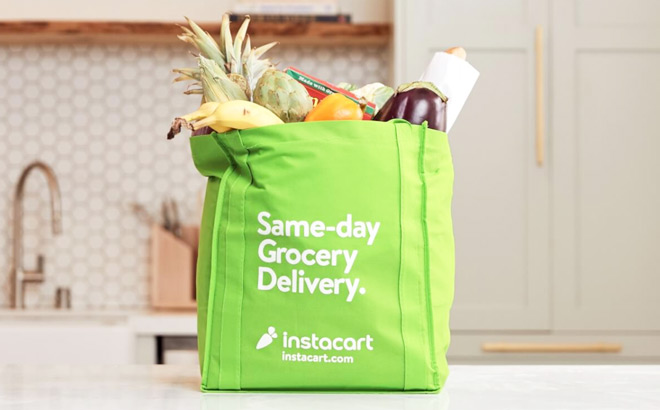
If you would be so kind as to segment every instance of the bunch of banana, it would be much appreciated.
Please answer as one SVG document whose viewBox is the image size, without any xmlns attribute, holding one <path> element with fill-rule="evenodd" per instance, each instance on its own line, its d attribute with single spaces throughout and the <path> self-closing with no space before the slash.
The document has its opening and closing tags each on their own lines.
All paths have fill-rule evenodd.
<svg viewBox="0 0 660 410">
<path fill-rule="evenodd" d="M 270 110 L 262 106 L 252 102 L 241 100 L 231 100 L 224 102 L 207 102 L 201 105 L 198 110 L 175 119 L 168 134 L 168 139 L 173 138 L 176 134 L 180 132 L 182 125 L 194 131 L 206 127 L 211 127 L 215 132 L 222 133 L 234 129 L 246 129 L 278 124 L 284 124 L 282 120 Z"/>
</svg>

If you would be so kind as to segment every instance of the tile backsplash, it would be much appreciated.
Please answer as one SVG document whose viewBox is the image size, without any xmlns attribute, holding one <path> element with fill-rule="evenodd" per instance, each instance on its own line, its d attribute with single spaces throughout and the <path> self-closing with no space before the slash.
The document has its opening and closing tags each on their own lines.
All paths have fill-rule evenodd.
<svg viewBox="0 0 660 410">
<path fill-rule="evenodd" d="M 0 176 L 0 266 L 0 308 L 9 306 L 12 239 L 12 200 L 16 183 L 23 168 L 37 158 L 51 165 L 58 177 L 62 194 L 63 234 L 53 237 L 50 230 L 50 205 L 45 179 L 37 172 L 32 173 L 27 184 L 24 205 L 24 265 L 26 269 L 35 268 L 37 253 L 45 256 L 45 283 L 27 285 L 26 302 L 28 308 L 53 306 L 56 287 L 70 287 L 73 309 L 135 309 L 149 306 L 149 227 L 131 212 L 129 203 L 141 202 L 158 221 L 161 201 L 168 196 L 177 200 L 185 223 L 195 224 L 199 217 L 199 203 L 205 182 L 192 165 L 186 133 L 168 142 L 164 137 L 173 116 L 195 109 L 198 97 L 182 95 L 185 84 L 172 84 L 171 67 L 190 67 L 193 62 L 185 46 L 172 44 L 98 45 L 59 44 L 55 45 L 0 45 Z M 389 60 L 387 47 L 323 47 L 280 45 L 268 53 L 280 68 L 293 65 L 332 82 L 346 81 L 359 84 L 375 81 L 388 82 Z"/>
</svg>

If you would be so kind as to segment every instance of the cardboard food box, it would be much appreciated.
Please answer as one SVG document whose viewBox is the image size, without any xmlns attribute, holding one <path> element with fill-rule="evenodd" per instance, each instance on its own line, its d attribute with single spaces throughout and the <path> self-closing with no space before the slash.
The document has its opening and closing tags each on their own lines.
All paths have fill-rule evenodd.
<svg viewBox="0 0 660 410">
<path fill-rule="evenodd" d="M 293 67 L 288 67 L 285 71 L 286 73 L 299 82 L 306 88 L 309 94 L 314 100 L 314 107 L 321 100 L 327 96 L 334 93 L 341 93 L 358 104 L 363 104 L 366 102 L 366 105 L 363 109 L 363 120 L 370 120 L 375 114 L 376 105 L 371 102 L 367 102 L 363 98 L 362 100 L 354 94 L 328 82 L 316 78 Z"/>
</svg>

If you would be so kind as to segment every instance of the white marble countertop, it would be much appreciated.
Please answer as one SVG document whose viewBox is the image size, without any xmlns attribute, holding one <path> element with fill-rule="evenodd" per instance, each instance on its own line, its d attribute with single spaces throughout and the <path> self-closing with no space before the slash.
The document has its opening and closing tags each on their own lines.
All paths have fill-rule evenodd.
<svg viewBox="0 0 660 410">
<path fill-rule="evenodd" d="M 423 410 L 456 409 L 465 410 L 532 409 L 622 409 L 631 410 L 660 409 L 660 366 L 452 366 L 450 377 L 443 392 L 437 395 L 373 394 L 255 394 L 250 393 L 200 394 L 198 368 L 191 366 L 104 366 L 98 367 L 0 365 L 0 408 L 4 410 L 35 409 L 126 409 L 183 409 L 226 410 L 243 409 L 294 410 L 298 409 Z"/>
</svg>

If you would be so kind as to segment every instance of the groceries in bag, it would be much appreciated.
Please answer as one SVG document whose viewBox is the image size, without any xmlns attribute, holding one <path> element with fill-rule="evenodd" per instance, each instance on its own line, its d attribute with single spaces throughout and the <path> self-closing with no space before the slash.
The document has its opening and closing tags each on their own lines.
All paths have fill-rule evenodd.
<svg viewBox="0 0 660 410">
<path fill-rule="evenodd" d="M 340 93 L 336 93 L 326 97 L 317 104 L 310 112 L 305 119 L 306 122 L 312 121 L 343 120 L 362 120 L 364 115 L 361 106 L 347 97 Z"/>
<path fill-rule="evenodd" d="M 317 104 L 322 100 L 331 94 L 340 93 L 352 100 L 358 104 L 364 104 L 365 106 L 363 110 L 363 119 L 368 120 L 372 118 L 376 110 L 376 105 L 372 102 L 360 98 L 353 93 L 333 84 L 314 77 L 294 67 L 288 67 L 285 71 L 305 87 L 312 98 L 316 99 Z"/>
<path fill-rule="evenodd" d="M 424 82 L 414 82 L 400 86 L 394 94 L 385 104 L 374 119 L 378 121 L 388 121 L 392 119 L 404 119 L 408 121 L 412 124 L 422 124 L 426 122 L 430 128 L 445 132 L 446 122 L 446 105 L 447 99 L 432 83 Z"/>
<path fill-rule="evenodd" d="M 455 121 L 475 83 L 479 74 L 466 60 L 466 51 L 461 47 L 453 47 L 435 55 L 419 81 L 400 85 L 396 90 L 380 82 L 373 82 L 360 87 L 347 83 L 331 84 L 294 67 L 279 71 L 271 61 L 263 56 L 276 42 L 253 48 L 248 33 L 250 17 L 246 16 L 233 39 L 231 34 L 229 17 L 226 13 L 222 19 L 219 41 L 188 18 L 188 27 L 182 27 L 181 40 L 194 46 L 197 66 L 172 70 L 180 75 L 174 81 L 190 81 L 192 85 L 183 93 L 191 95 L 201 95 L 201 106 L 194 112 L 175 118 L 168 133 L 169 140 L 185 127 L 191 130 L 193 135 L 227 132 L 236 129 L 246 129 L 286 123 L 343 120 L 368 120 L 387 121 L 401 118 L 413 124 L 426 124 L 430 128 L 447 133 Z"/>
<path fill-rule="evenodd" d="M 447 98 L 447 116 L 446 133 L 450 131 L 476 83 L 480 73 L 470 64 L 464 58 L 466 54 L 462 48 L 453 48 L 443 52 L 435 53 L 431 61 L 419 80 L 433 83 Z"/>
</svg>

